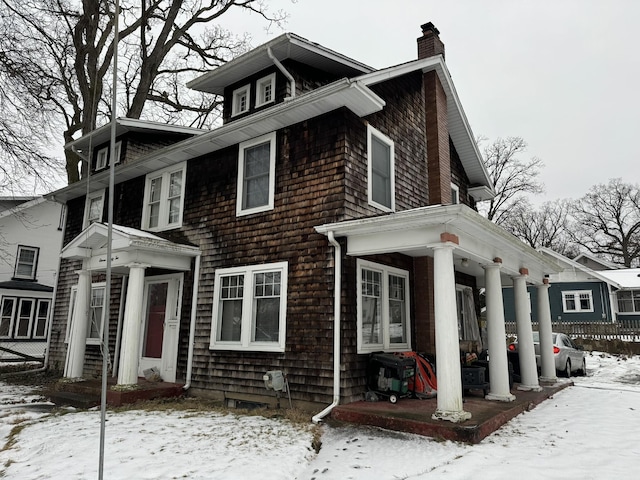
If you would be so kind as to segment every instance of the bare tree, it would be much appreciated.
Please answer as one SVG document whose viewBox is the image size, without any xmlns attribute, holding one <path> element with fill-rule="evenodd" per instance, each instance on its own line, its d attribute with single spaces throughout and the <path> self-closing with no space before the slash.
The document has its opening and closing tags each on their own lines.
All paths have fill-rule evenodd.
<svg viewBox="0 0 640 480">
<path fill-rule="evenodd" d="M 521 202 L 524 194 L 538 194 L 543 192 L 543 186 L 537 179 L 543 164 L 542 160 L 534 157 L 527 161 L 521 159 L 520 155 L 526 151 L 527 143 L 520 137 L 497 138 L 492 144 L 484 148 L 484 161 L 496 194 L 493 199 L 479 206 L 479 210 L 490 220 L 499 225 L 507 222 L 507 218 L 513 206 Z M 480 144 L 484 139 L 479 139 Z"/>
<path fill-rule="evenodd" d="M 46 113 L 49 124 L 64 131 L 58 142 L 67 143 L 107 122 L 110 114 L 109 85 L 114 52 L 114 20 L 115 0 L 0 0 L 0 76 L 10 84 L 8 95 L 16 110 L 22 111 L 28 120 Z M 270 14 L 262 0 L 120 0 L 119 48 L 123 59 L 118 68 L 119 85 L 123 90 L 118 114 L 138 119 L 144 114 L 146 119 L 200 126 L 209 125 L 217 119 L 218 99 L 188 91 L 183 87 L 188 79 L 215 68 L 248 48 L 250 37 L 234 35 L 220 23 L 227 12 L 234 8 L 262 17 L 268 25 L 279 24 L 286 16 L 281 12 Z M 70 184 L 79 179 L 79 157 L 68 150 L 65 154 L 67 179 Z M 7 134 L 9 146 L 15 145 L 16 137 L 37 138 L 43 131 L 26 121 L 21 135 Z M 41 148 L 36 148 L 34 161 L 45 159 Z M 4 151 L 8 155 L 15 155 L 15 148 Z"/>
<path fill-rule="evenodd" d="M 594 254 L 628 267 L 640 265 L 640 186 L 626 183 L 619 178 L 610 180 L 608 184 L 600 184 L 593 186 L 585 196 L 573 203 L 571 213 L 575 220 L 575 226 L 573 232 L 573 240 Z"/>
<path fill-rule="evenodd" d="M 571 234 L 572 224 L 570 216 L 571 201 L 567 200 L 558 200 L 550 202 L 546 202 L 536 209 L 527 199 L 523 199 L 512 207 L 502 226 L 533 248 L 548 248 L 573 259 L 578 253 L 578 247 L 573 243 Z"/>
</svg>

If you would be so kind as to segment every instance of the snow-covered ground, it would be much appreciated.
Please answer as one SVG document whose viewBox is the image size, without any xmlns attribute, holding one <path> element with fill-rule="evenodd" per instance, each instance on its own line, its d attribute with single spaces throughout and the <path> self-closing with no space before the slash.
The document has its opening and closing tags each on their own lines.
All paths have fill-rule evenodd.
<svg viewBox="0 0 640 480">
<path fill-rule="evenodd" d="M 425 437 L 362 427 L 323 427 L 322 447 L 317 455 L 312 446 L 311 428 L 283 420 L 198 411 L 154 411 L 136 410 L 107 414 L 104 479 L 298 479 L 302 480 L 363 479 L 494 479 L 640 479 L 640 356 L 627 358 L 595 353 L 587 357 L 588 378 L 574 378 L 576 385 L 562 391 L 533 410 L 517 417 L 478 445 L 473 446 L 451 442 L 438 442 Z M 0 383 L 0 478 L 28 480 L 98 478 L 100 411 L 55 414 L 24 407 L 43 400 L 26 388 Z"/>
</svg>

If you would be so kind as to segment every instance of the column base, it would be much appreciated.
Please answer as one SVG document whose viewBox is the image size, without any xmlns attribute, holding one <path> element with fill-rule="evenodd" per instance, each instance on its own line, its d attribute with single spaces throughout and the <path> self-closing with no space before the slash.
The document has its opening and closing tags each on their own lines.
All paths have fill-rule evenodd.
<svg viewBox="0 0 640 480">
<path fill-rule="evenodd" d="M 512 394 L 500 394 L 488 393 L 485 397 L 486 400 L 495 401 L 507 402 L 511 402 L 515 400 L 517 398 Z"/>
<path fill-rule="evenodd" d="M 543 390 L 542 386 L 536 385 L 519 385 L 516 390 L 523 391 L 528 391 L 539 392 Z"/>
<path fill-rule="evenodd" d="M 558 376 L 548 377 L 541 376 L 540 378 L 539 376 L 539 381 L 546 384 L 553 384 L 557 383 L 558 379 Z"/>
<path fill-rule="evenodd" d="M 471 418 L 472 414 L 463 410 L 459 411 L 448 411 L 436 410 L 436 412 L 432 415 L 432 419 L 437 420 L 444 420 L 449 421 L 453 423 L 459 423 L 467 420 Z"/>
</svg>

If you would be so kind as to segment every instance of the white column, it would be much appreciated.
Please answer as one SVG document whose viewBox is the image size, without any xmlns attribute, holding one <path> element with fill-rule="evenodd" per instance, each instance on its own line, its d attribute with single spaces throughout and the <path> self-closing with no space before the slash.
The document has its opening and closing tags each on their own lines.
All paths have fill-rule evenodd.
<svg viewBox="0 0 640 480">
<path fill-rule="evenodd" d="M 83 374 L 87 332 L 89 321 L 89 315 L 91 288 L 91 276 L 88 270 L 81 270 L 77 272 L 78 274 L 78 283 L 74 308 L 71 322 L 64 376 L 67 378 L 81 378 Z"/>
<path fill-rule="evenodd" d="M 456 423 L 470 419 L 472 414 L 463 410 L 461 369 L 457 320 L 457 312 L 455 292 L 455 281 L 453 261 L 453 244 L 445 243 L 434 248 L 434 300 L 436 347 L 437 377 L 438 388 L 437 397 L 437 409 L 431 418 L 446 420 Z"/>
<path fill-rule="evenodd" d="M 549 286 L 548 279 L 544 279 L 544 284 L 537 287 L 538 297 L 537 308 L 537 312 L 539 323 L 540 349 L 541 367 L 541 375 L 540 380 L 545 382 L 554 383 L 557 381 L 555 362 L 553 350 L 552 328 L 549 295 Z"/>
<path fill-rule="evenodd" d="M 541 387 L 539 386 L 532 330 L 530 310 L 530 303 L 527 290 L 526 281 L 527 274 L 523 274 L 513 277 L 513 285 L 517 333 L 518 339 L 518 353 L 520 366 L 521 380 L 518 390 L 529 391 L 540 391 Z"/>
<path fill-rule="evenodd" d="M 500 273 L 501 262 L 497 262 L 484 266 L 485 272 L 485 288 L 489 366 L 490 391 L 485 398 L 489 400 L 508 402 L 515 401 L 515 396 L 510 391 L 505 325 L 502 289 Z"/>
<path fill-rule="evenodd" d="M 126 295 L 126 303 L 124 315 L 121 350 L 118 373 L 118 385 L 130 385 L 137 384 L 138 374 L 138 368 L 140 356 L 140 344 L 143 318 L 143 307 L 145 266 L 137 265 L 131 265 L 129 272 L 129 278 Z"/>
</svg>

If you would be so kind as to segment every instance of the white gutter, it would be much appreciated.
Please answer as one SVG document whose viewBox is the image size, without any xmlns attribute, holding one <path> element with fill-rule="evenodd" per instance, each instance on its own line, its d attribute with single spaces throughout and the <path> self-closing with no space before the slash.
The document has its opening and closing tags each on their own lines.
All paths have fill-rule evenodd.
<svg viewBox="0 0 640 480">
<path fill-rule="evenodd" d="M 334 246 L 334 351 L 333 394 L 333 402 L 321 412 L 312 417 L 312 421 L 317 424 L 326 416 L 331 412 L 333 408 L 339 404 L 340 394 L 340 354 L 341 350 L 340 339 L 340 332 L 341 292 L 341 249 L 340 245 L 335 239 L 333 231 L 329 231 L 327 234 L 329 242 Z"/>
<path fill-rule="evenodd" d="M 199 283 L 199 275 L 200 269 L 201 253 L 198 253 L 195 259 L 194 273 L 192 297 L 191 312 L 189 336 L 189 344 L 187 365 L 186 382 L 182 389 L 186 390 L 189 389 L 191 384 L 192 367 L 195 338 L 195 328 L 197 312 L 197 303 Z"/>
<path fill-rule="evenodd" d="M 295 80 L 293 77 L 273 54 L 271 48 L 272 47 L 267 47 L 267 53 L 269 57 L 278 68 L 287 78 L 289 80 L 291 92 L 287 99 L 293 99 L 296 95 L 296 85 Z"/>
</svg>

